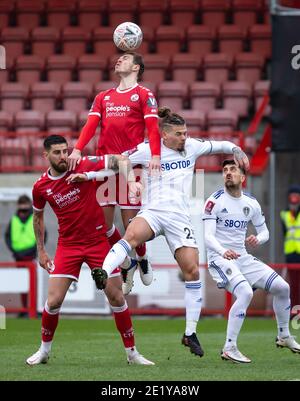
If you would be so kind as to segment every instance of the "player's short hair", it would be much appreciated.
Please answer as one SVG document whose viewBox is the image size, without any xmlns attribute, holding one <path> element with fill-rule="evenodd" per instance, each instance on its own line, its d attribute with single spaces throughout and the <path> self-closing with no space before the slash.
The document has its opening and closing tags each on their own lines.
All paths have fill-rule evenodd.
<svg viewBox="0 0 300 401">
<path fill-rule="evenodd" d="M 127 51 L 123 54 L 128 54 L 133 56 L 133 64 L 141 66 L 140 67 L 138 74 L 137 79 L 139 82 L 142 78 L 142 74 L 143 75 L 145 69 L 143 57 L 138 53 L 131 51 Z"/>
<path fill-rule="evenodd" d="M 63 136 L 59 135 L 50 135 L 45 139 L 43 144 L 46 151 L 49 151 L 52 145 L 61 144 L 67 144 L 67 142 L 65 138 Z"/>
<path fill-rule="evenodd" d="M 226 165 L 236 165 L 236 162 L 232 159 L 227 159 L 223 161 L 222 165 L 223 169 Z M 245 175 L 246 175 L 246 172 L 244 168 L 239 166 L 240 171 Z"/>
<path fill-rule="evenodd" d="M 25 194 L 23 195 L 22 195 L 18 198 L 17 203 L 18 205 L 23 204 L 31 204 L 31 200 L 30 197 Z"/>
<path fill-rule="evenodd" d="M 186 123 L 183 117 L 182 118 L 179 114 L 173 113 L 172 113 L 170 109 L 166 107 L 160 107 L 158 110 L 158 114 L 161 119 L 160 124 L 162 130 L 164 130 L 167 126 L 174 125 L 185 125 Z"/>
</svg>

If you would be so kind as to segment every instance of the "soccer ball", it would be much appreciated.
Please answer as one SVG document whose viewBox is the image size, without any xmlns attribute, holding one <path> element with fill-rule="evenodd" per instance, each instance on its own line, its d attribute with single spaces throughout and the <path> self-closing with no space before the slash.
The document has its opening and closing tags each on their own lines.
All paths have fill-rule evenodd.
<svg viewBox="0 0 300 401">
<path fill-rule="evenodd" d="M 143 38 L 143 34 L 141 28 L 137 25 L 131 22 L 124 22 L 116 27 L 113 35 L 113 39 L 116 46 L 121 50 L 125 51 L 129 51 L 137 49 L 141 45 Z"/>
</svg>

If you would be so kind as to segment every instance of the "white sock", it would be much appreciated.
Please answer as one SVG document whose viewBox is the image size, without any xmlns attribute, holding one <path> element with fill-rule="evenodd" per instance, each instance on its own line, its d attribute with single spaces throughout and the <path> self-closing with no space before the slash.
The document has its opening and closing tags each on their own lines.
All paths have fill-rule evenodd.
<svg viewBox="0 0 300 401">
<path fill-rule="evenodd" d="M 291 306 L 290 297 L 290 289 L 288 284 L 283 280 L 281 276 L 277 276 L 271 286 L 269 290 L 272 295 L 274 295 L 273 302 L 273 307 L 275 314 L 277 323 L 278 333 L 278 337 L 283 338 L 290 336 L 289 326 L 290 314 L 290 304 Z"/>
<path fill-rule="evenodd" d="M 242 281 L 234 288 L 234 292 L 233 294 L 237 297 L 231 308 L 229 314 L 227 328 L 226 341 L 224 349 L 227 349 L 234 345 L 236 346 L 237 342 L 237 338 L 239 334 L 245 318 L 247 309 L 250 303 L 253 296 L 253 292 L 252 289 L 247 281 Z"/>
<path fill-rule="evenodd" d="M 201 289 L 201 284 L 200 279 L 196 281 L 185 281 L 185 296 L 186 318 L 186 324 L 185 335 L 189 336 L 196 332 L 197 326 L 199 320 L 201 309 L 202 304 Z"/>
<path fill-rule="evenodd" d="M 131 357 L 136 354 L 138 354 L 138 352 L 135 346 L 134 347 L 126 348 L 125 347 L 126 355 L 130 357 L 131 355 Z"/>
<path fill-rule="evenodd" d="M 112 271 L 124 262 L 124 260 L 128 254 L 132 249 L 129 243 L 125 240 L 122 239 L 116 243 L 110 250 L 105 259 L 103 264 L 103 268 L 107 273 L 109 277 L 112 272 Z"/>
<path fill-rule="evenodd" d="M 45 352 L 49 354 L 51 350 L 52 344 L 53 341 L 46 342 L 42 341 L 41 343 L 40 350 L 43 352 Z"/>
</svg>

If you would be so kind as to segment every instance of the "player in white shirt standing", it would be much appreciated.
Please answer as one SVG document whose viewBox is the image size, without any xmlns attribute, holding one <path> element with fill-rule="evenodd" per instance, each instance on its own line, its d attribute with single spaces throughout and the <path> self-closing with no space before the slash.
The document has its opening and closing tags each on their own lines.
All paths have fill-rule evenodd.
<svg viewBox="0 0 300 401">
<path fill-rule="evenodd" d="M 189 347 L 191 352 L 201 357 L 204 354 L 196 335 L 196 329 L 201 309 L 201 285 L 199 273 L 198 248 L 194 236 L 189 211 L 189 197 L 191 190 L 195 161 L 199 156 L 219 153 L 232 154 L 241 167 L 248 169 L 249 163 L 246 154 L 233 143 L 226 141 L 206 141 L 187 138 L 187 128 L 183 118 L 167 109 L 160 109 L 159 116 L 163 118 L 161 122 L 162 139 L 161 148 L 161 176 L 149 175 L 149 164 L 151 160 L 151 153 L 149 144 L 143 143 L 127 153 L 132 164 L 143 164 L 143 177 L 142 208 L 135 218 L 130 223 L 123 238 L 111 248 L 103 264 L 103 269 L 109 277 L 115 266 L 120 266 L 131 250 L 140 244 L 160 235 L 165 235 L 168 245 L 183 273 L 185 284 L 186 329 L 181 342 Z M 133 277 L 129 269 L 123 290 L 126 295 L 131 291 L 133 284 Z M 98 173 L 88 172 L 85 178 L 96 178 Z"/>
<path fill-rule="evenodd" d="M 247 309 L 253 296 L 253 288 L 265 290 L 273 295 L 273 308 L 276 316 L 278 331 L 276 342 L 277 346 L 288 348 L 295 353 L 300 353 L 300 346 L 290 334 L 289 327 L 290 309 L 289 284 L 271 268 L 247 252 L 245 245 L 255 247 L 264 243 L 269 240 L 269 232 L 265 222 L 265 218 L 260 206 L 256 199 L 242 191 L 242 185 L 245 179 L 245 170 L 237 165 L 234 160 L 224 160 L 223 165 L 223 176 L 225 187 L 211 195 L 205 205 L 203 215 L 209 272 L 217 283 L 218 288 L 224 288 L 233 294 L 236 298 L 229 312 L 226 339 L 221 355 L 222 359 L 242 363 L 251 363 L 250 359 L 242 354 L 237 347 L 237 339 L 245 318 Z M 250 220 L 256 229 L 257 235 L 247 235 L 247 227 Z"/>
</svg>

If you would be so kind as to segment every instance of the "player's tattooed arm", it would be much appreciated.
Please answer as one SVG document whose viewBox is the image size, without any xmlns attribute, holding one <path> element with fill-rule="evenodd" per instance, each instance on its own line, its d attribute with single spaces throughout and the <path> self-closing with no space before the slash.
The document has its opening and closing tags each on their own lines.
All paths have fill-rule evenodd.
<svg viewBox="0 0 300 401">
<path fill-rule="evenodd" d="M 134 172 L 132 168 L 132 165 L 128 157 L 127 157 L 123 155 L 107 155 L 107 160 L 108 168 L 117 171 L 121 174 L 126 178 L 128 182 L 136 181 Z"/>
<path fill-rule="evenodd" d="M 249 168 L 249 161 L 247 155 L 242 150 L 240 147 L 234 147 L 232 150 L 235 162 L 240 166 L 238 167 L 244 168 L 247 172 Z"/>
<path fill-rule="evenodd" d="M 33 215 L 33 226 L 36 239 L 36 242 L 38 254 L 38 258 L 40 266 L 49 272 L 54 269 L 53 268 L 53 263 L 47 253 L 45 249 L 45 233 L 44 216 L 44 212 L 42 211 L 38 211 L 34 210 Z"/>
</svg>

